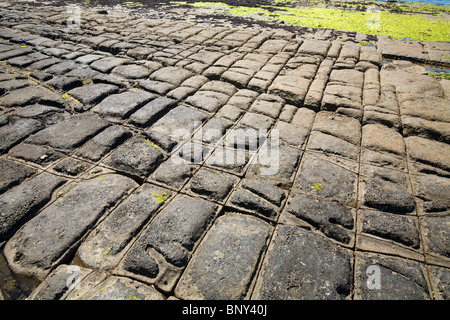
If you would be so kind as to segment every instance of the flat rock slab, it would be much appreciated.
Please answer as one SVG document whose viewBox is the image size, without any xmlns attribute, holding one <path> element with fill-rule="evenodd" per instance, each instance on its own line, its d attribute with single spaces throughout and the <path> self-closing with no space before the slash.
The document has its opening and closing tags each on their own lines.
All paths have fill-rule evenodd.
<svg viewBox="0 0 450 320">
<path fill-rule="evenodd" d="M 111 150 L 121 144 L 131 136 L 131 132 L 126 129 L 118 125 L 114 125 L 109 127 L 102 131 L 91 139 L 79 149 L 76 153 L 76 155 L 88 160 L 95 161 L 99 160 Z"/>
<path fill-rule="evenodd" d="M 272 84 L 268 89 L 268 93 L 278 95 L 290 103 L 297 105 L 303 102 L 307 92 L 307 88 L 309 87 L 311 80 L 302 77 L 294 71 L 290 71 L 283 74 L 281 74 L 274 80 Z"/>
<path fill-rule="evenodd" d="M 149 78 L 152 80 L 160 81 L 165 82 L 171 84 L 175 86 L 180 85 L 183 81 L 195 75 L 190 71 L 182 68 L 176 67 L 166 67 L 158 70 L 152 73 Z"/>
<path fill-rule="evenodd" d="M 177 280 L 182 270 L 190 259 L 191 253 L 197 245 L 199 240 L 209 227 L 218 212 L 219 206 L 215 204 L 202 199 L 185 196 L 181 196 L 174 200 L 158 214 L 146 229 L 139 239 L 135 242 L 125 256 L 121 264 L 121 268 L 128 274 L 130 273 L 137 277 L 156 283 L 157 287 L 164 291 L 171 291 Z"/>
<path fill-rule="evenodd" d="M 328 154 L 332 154 L 348 158 L 355 161 L 358 161 L 359 151 L 359 147 L 346 141 L 328 134 L 325 134 L 319 131 L 311 131 L 310 138 L 306 149 L 318 151 Z"/>
<path fill-rule="evenodd" d="M 98 71 L 105 73 L 110 71 L 116 67 L 126 63 L 130 61 L 129 60 L 124 58 L 112 57 L 107 57 L 95 61 L 90 64 L 90 67 Z"/>
<path fill-rule="evenodd" d="M 123 93 L 110 95 L 92 109 L 93 112 L 97 113 L 102 116 L 107 117 L 115 118 L 119 120 L 125 118 L 131 114 L 140 107 L 156 96 L 143 90 L 138 91 L 125 92 Z"/>
<path fill-rule="evenodd" d="M 294 184 L 294 190 L 298 190 L 306 193 L 338 201 L 345 205 L 354 206 L 357 197 L 356 193 L 357 175 L 351 171 L 327 161 L 309 154 L 304 157 L 303 163 L 300 167 L 299 175 L 298 175 Z"/>
<path fill-rule="evenodd" d="M 76 289 L 76 281 L 80 282 L 82 280 L 87 276 L 92 273 L 91 269 L 82 268 L 77 266 L 62 264 L 52 271 L 48 276 L 32 293 L 28 298 L 30 300 L 57 300 L 65 298 L 73 289 Z M 74 283 L 70 283 L 72 279 Z"/>
<path fill-rule="evenodd" d="M 98 83 L 73 89 L 69 93 L 69 95 L 80 101 L 83 105 L 91 105 L 101 101 L 101 100 L 109 95 L 118 91 L 118 87 L 111 84 Z"/>
<path fill-rule="evenodd" d="M 363 187 L 363 201 L 364 205 L 384 211 L 402 214 L 412 212 L 415 208 L 415 202 L 413 196 L 405 186 L 400 184 L 378 178 L 369 178 L 365 183 Z"/>
<path fill-rule="evenodd" d="M 425 272 L 424 266 L 416 262 L 406 261 L 398 258 L 372 254 L 359 253 L 356 257 L 355 271 L 356 275 L 355 289 L 356 299 L 367 300 L 419 300 L 430 299 L 428 284 L 425 278 Z M 374 275 L 368 279 L 367 274 Z"/>
<path fill-rule="evenodd" d="M 127 141 L 116 149 L 102 162 L 106 165 L 118 170 L 130 173 L 143 179 L 153 172 L 160 163 L 164 160 L 164 156 L 159 147 L 153 144 L 149 141 L 141 137 L 133 137 Z"/>
<path fill-rule="evenodd" d="M 78 250 L 78 254 L 83 263 L 96 269 L 105 270 L 113 267 L 118 263 L 124 252 L 125 247 L 128 245 L 134 235 L 137 234 L 144 224 L 152 218 L 160 207 L 170 198 L 171 192 L 166 189 L 162 189 L 148 184 L 144 184 L 117 207 L 89 236 L 83 243 Z"/>
<path fill-rule="evenodd" d="M 426 248 L 426 253 L 433 255 L 437 255 L 448 258 L 450 257 L 449 244 L 450 238 L 450 234 L 448 226 L 450 222 L 450 216 L 431 216 L 429 217 L 424 217 L 420 219 L 421 224 L 423 227 L 423 231 L 424 241 Z"/>
<path fill-rule="evenodd" d="M 2 193 L 13 186 L 18 184 L 30 176 L 36 173 L 36 169 L 27 166 L 16 162 L 1 158 L 0 159 L 0 171 L 2 172 L 2 176 L 0 178 L 0 193 Z"/>
<path fill-rule="evenodd" d="M 362 129 L 362 147 L 370 149 L 376 151 L 385 152 L 389 152 L 401 156 L 405 156 L 405 144 L 402 135 L 398 132 L 392 129 L 380 124 L 367 124 Z"/>
<path fill-rule="evenodd" d="M 26 106 L 24 105 L 32 104 L 38 102 L 45 104 L 48 104 L 56 106 L 61 106 L 65 103 L 61 96 L 56 93 L 52 92 L 45 88 L 40 86 L 31 86 L 29 87 L 21 88 L 10 92 L 4 96 L 0 100 L 0 105 L 7 107 Z"/>
<path fill-rule="evenodd" d="M 175 104 L 176 100 L 170 98 L 164 97 L 158 97 L 145 105 L 135 112 L 130 116 L 130 122 L 137 126 L 144 127 L 152 124 L 155 122 L 172 108 Z"/>
<path fill-rule="evenodd" d="M 361 137 L 361 126 L 359 121 L 351 117 L 334 113 L 335 112 L 321 111 L 316 114 L 315 120 L 313 125 L 312 130 L 319 131 L 323 133 L 328 134 L 346 141 L 355 145 L 359 144 Z"/>
<path fill-rule="evenodd" d="M 238 179 L 234 176 L 220 171 L 215 171 L 203 168 L 198 171 L 195 174 L 187 187 L 187 189 L 195 194 L 206 197 L 214 201 L 223 202 L 232 189 L 235 184 L 236 184 Z"/>
<path fill-rule="evenodd" d="M 186 103 L 187 103 L 193 106 L 209 112 L 214 113 L 220 109 L 228 100 L 229 96 L 225 94 L 220 92 L 208 91 L 199 91 L 192 96 L 191 96 L 186 99 Z"/>
<path fill-rule="evenodd" d="M 12 50 L 5 51 L 0 53 L 0 60 L 4 60 L 19 56 L 20 56 L 31 53 L 34 51 L 30 48 L 17 48 L 11 47 Z"/>
<path fill-rule="evenodd" d="M 17 273 L 35 277 L 42 280 L 83 237 L 86 233 L 106 211 L 129 192 L 133 188 L 137 186 L 133 180 L 119 175 L 108 175 L 81 182 L 68 191 L 26 224 L 6 244 L 4 252 L 10 266 Z"/>
<path fill-rule="evenodd" d="M 448 66 L 449 43 L 401 41 L 378 35 L 378 39 L 359 33 L 320 29 L 310 34 L 252 23 L 245 26 L 232 22 L 219 25 L 200 21 L 203 14 L 220 14 L 193 6 L 164 6 L 164 18 L 158 8 L 140 7 L 141 16 L 137 18 L 130 12 L 83 7 L 82 28 L 64 28 L 70 15 L 65 8 L 47 4 L 36 9 L 28 4 L 0 4 L 0 230 L 1 264 L 0 298 L 28 297 L 30 276 L 42 282 L 30 299 L 371 299 L 449 299 L 450 127 L 450 81 L 433 74 L 414 61 L 434 61 Z"/>
<path fill-rule="evenodd" d="M 369 234 L 389 240 L 395 241 L 395 242 L 418 249 L 420 244 L 419 232 L 418 231 L 417 219 L 412 216 L 402 215 L 370 210 L 362 210 L 360 213 L 360 217 L 361 231 L 364 233 Z"/>
<path fill-rule="evenodd" d="M 178 143 L 188 141 L 196 128 L 197 128 L 206 120 L 207 115 L 197 110 L 183 106 L 176 106 L 167 113 L 153 125 L 145 131 L 145 134 L 153 141 L 164 149 L 169 151 Z"/>
<path fill-rule="evenodd" d="M 274 237 L 269 248 L 251 299 L 290 299 L 295 300 L 324 299 L 348 299 L 352 288 L 353 261 L 352 252 L 343 249 L 329 240 L 310 231 L 298 227 L 287 225 L 278 225 L 275 231 Z"/>
<path fill-rule="evenodd" d="M 416 194 L 424 201 L 423 208 L 424 212 L 439 212 L 448 210 L 450 206 L 450 195 L 447 191 L 450 186 L 450 179 L 443 177 L 439 177 L 434 175 L 426 174 L 428 175 L 416 175 L 412 176 L 412 183 L 414 187 Z"/>
<path fill-rule="evenodd" d="M 349 208 L 335 202 L 328 200 L 314 197 L 310 195 L 302 194 L 296 194 L 288 202 L 286 212 L 295 216 L 309 223 L 329 237 L 348 244 L 352 237 L 351 233 L 354 226 L 354 212 Z"/>
<path fill-rule="evenodd" d="M 130 64 L 132 65 L 127 65 L 119 66 L 115 67 L 111 72 L 127 79 L 138 79 L 145 78 L 149 76 L 151 72 L 148 68 L 144 67 L 145 66 Z"/>
<path fill-rule="evenodd" d="M 52 168 L 53 171 L 61 174 L 68 177 L 75 177 L 79 176 L 91 168 L 90 164 L 84 161 L 76 159 L 69 157 L 66 158 L 59 162 L 54 166 Z"/>
<path fill-rule="evenodd" d="M 175 294 L 180 298 L 193 299 L 244 299 L 248 294 L 248 289 L 253 279 L 253 271 L 257 264 L 265 247 L 272 229 L 270 225 L 257 218 L 246 215 L 228 214 L 219 218 L 205 237 L 182 276 L 175 290 Z"/>
<path fill-rule="evenodd" d="M 152 180 L 178 190 L 183 187 L 187 180 L 192 177 L 197 168 L 197 166 L 185 161 L 174 161 L 170 158 L 161 164 L 155 171 L 151 176 Z"/>
<path fill-rule="evenodd" d="M 87 114 L 78 114 L 80 115 L 75 115 L 65 120 L 47 128 L 28 138 L 27 143 L 42 145 L 47 145 L 55 149 L 64 150 L 70 150 L 80 146 L 90 138 L 108 126 L 108 122 L 96 116 Z"/>
<path fill-rule="evenodd" d="M 4 153 L 8 151 L 11 147 L 23 140 L 28 136 L 44 128 L 40 121 L 33 119 L 20 119 L 16 121 L 0 127 L 0 153 Z"/>
<path fill-rule="evenodd" d="M 450 147 L 448 144 L 419 137 L 413 136 L 415 137 L 407 137 L 405 140 L 409 153 L 409 156 L 411 160 L 428 164 L 432 166 L 440 168 L 447 171 L 450 171 L 450 164 L 448 161 L 448 155 L 450 151 Z"/>
<path fill-rule="evenodd" d="M 86 300 L 164 300 L 164 296 L 152 287 L 130 279 L 121 277 L 111 276 L 106 279 L 77 299 Z"/>
<path fill-rule="evenodd" d="M 11 149 L 8 154 L 18 159 L 33 163 L 43 168 L 47 167 L 65 156 L 62 152 L 56 151 L 49 146 L 45 146 L 30 144 L 22 142 Z"/>
<path fill-rule="evenodd" d="M 45 173 L 42 173 L 16 187 L 9 190 L 1 195 L 0 196 L 0 202 L 2 209 L 2 222 L 0 226 L 0 241 L 6 240 L 18 230 L 20 226 L 30 219 L 47 203 L 52 199 L 53 192 L 59 187 L 67 181 L 63 178 Z"/>
</svg>

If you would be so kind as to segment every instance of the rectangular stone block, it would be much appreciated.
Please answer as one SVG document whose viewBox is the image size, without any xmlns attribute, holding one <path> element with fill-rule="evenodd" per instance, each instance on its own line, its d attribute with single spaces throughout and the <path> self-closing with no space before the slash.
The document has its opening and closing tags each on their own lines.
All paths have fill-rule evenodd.
<svg viewBox="0 0 450 320">
<path fill-rule="evenodd" d="M 327 299 L 338 300 L 349 299 L 351 295 L 353 276 L 353 270 L 352 266 L 353 256 L 351 251 L 342 248 L 331 241 L 311 231 L 294 226 L 279 224 L 276 229 L 252 295 L 252 299 L 263 300 L 269 299 L 280 300 L 290 299 L 294 300 Z"/>
<path fill-rule="evenodd" d="M 182 276 L 175 290 L 177 297 L 189 299 L 245 299 L 248 295 L 248 291 L 253 279 L 255 269 L 266 246 L 266 242 L 272 231 L 272 227 L 268 224 L 257 218 L 247 215 L 227 214 L 218 219 L 199 246 Z"/>
<path fill-rule="evenodd" d="M 293 190 L 297 190 L 306 193 L 320 197 L 328 198 L 350 206 L 355 206 L 357 198 L 356 192 L 357 188 L 357 176 L 355 173 L 335 164 L 312 155 L 308 153 L 304 156 L 302 165 L 294 183 Z"/>
<path fill-rule="evenodd" d="M 139 137 L 133 137 L 113 151 L 102 163 L 115 169 L 129 173 L 141 178 L 144 179 L 155 170 L 158 165 L 164 160 L 164 156 L 159 147 L 155 145 L 145 138 Z"/>
<path fill-rule="evenodd" d="M 169 190 L 145 184 L 135 191 L 126 199 L 104 220 L 99 225 L 88 237 L 82 244 L 78 250 L 78 254 L 83 263 L 95 269 L 105 270 L 113 267 L 117 264 L 124 253 L 126 248 L 132 239 L 149 220 L 155 215 L 159 208 L 167 203 L 172 194 Z"/>
<path fill-rule="evenodd" d="M 198 198 L 194 198 L 183 195 L 175 199 L 159 213 L 129 250 L 120 264 L 120 270 L 126 275 L 130 275 L 147 282 L 153 283 L 163 291 L 170 292 L 190 259 L 192 251 L 196 248 L 198 242 L 213 221 L 220 207 L 214 203 Z"/>
<path fill-rule="evenodd" d="M 81 157 L 95 162 L 99 160 L 106 154 L 111 150 L 116 147 L 127 139 L 131 136 L 131 132 L 124 128 L 117 125 L 115 125 L 107 128 L 92 138 L 79 149 L 76 153 L 76 155 Z"/>
<path fill-rule="evenodd" d="M 167 113 L 175 104 L 176 100 L 169 98 L 163 97 L 159 97 L 145 105 L 130 116 L 130 121 L 131 123 L 140 127 L 145 127 L 150 125 L 157 121 L 160 117 Z"/>
<path fill-rule="evenodd" d="M 63 121 L 57 123 L 37 133 L 26 140 L 27 143 L 42 145 L 47 145 L 55 149 L 63 151 L 67 151 L 80 146 L 90 138 L 108 126 L 108 122 L 96 116 L 88 114 L 77 114 Z"/>
<path fill-rule="evenodd" d="M 28 136 L 43 128 L 42 122 L 34 119 L 20 119 L 13 123 L 8 124 L 0 127 L 0 154 L 7 152 L 10 148 L 24 139 Z"/>
<path fill-rule="evenodd" d="M 0 196 L 1 215 L 0 234 L 0 242 L 6 240 L 14 234 L 14 232 L 18 230 L 20 226 L 32 218 L 44 205 L 50 201 L 55 190 L 68 180 L 52 175 L 46 173 L 42 173 L 16 187 L 9 190 Z"/>
<path fill-rule="evenodd" d="M 20 183 L 31 175 L 35 174 L 37 170 L 17 162 L 11 161 L 0 157 L 0 171 L 2 174 L 0 177 L 0 194 L 12 187 Z"/>
<path fill-rule="evenodd" d="M 12 270 L 16 273 L 35 277 L 41 280 L 67 256 L 93 226 L 102 215 L 133 188 L 137 187 L 136 183 L 128 177 L 111 174 L 80 182 L 45 209 L 37 216 L 24 225 L 6 244 L 4 253 Z"/>
<path fill-rule="evenodd" d="M 119 120 L 126 118 L 146 103 L 157 96 L 142 90 L 138 91 L 133 91 L 125 92 L 113 95 L 110 95 L 92 109 L 95 112 L 104 117 L 108 117 Z"/>
</svg>

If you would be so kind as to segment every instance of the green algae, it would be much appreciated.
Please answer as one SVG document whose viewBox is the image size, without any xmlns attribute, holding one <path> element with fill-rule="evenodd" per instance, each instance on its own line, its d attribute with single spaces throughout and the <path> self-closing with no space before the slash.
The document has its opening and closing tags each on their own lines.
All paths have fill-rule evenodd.
<svg viewBox="0 0 450 320">
<path fill-rule="evenodd" d="M 311 28 L 321 28 L 360 32 L 366 34 L 391 36 L 395 38 L 411 40 L 434 41 L 450 41 L 450 22 L 444 15 L 450 8 L 424 4 L 413 6 L 395 6 L 397 12 L 393 12 L 374 7 L 376 11 L 361 11 L 333 8 L 321 6 L 307 7 L 263 6 L 259 7 L 233 6 L 219 2 L 197 2 L 186 4 L 195 7 L 201 7 L 216 8 L 223 12 L 242 17 L 253 15 L 262 16 L 262 20 L 268 21 L 281 20 L 287 25 L 300 26 Z M 433 12 L 433 16 L 411 12 L 411 10 Z M 286 3 L 287 1 L 280 0 L 280 2 Z"/>
<path fill-rule="evenodd" d="M 318 191 L 322 190 L 324 187 L 322 185 L 315 183 L 311 183 L 312 188 L 313 187 Z"/>
<path fill-rule="evenodd" d="M 158 202 L 162 202 L 166 201 L 170 196 L 165 192 L 163 190 L 161 195 L 157 194 L 152 194 Z"/>
<path fill-rule="evenodd" d="M 68 91 L 66 94 L 65 92 L 62 96 L 62 98 L 67 99 L 72 99 L 75 103 L 80 104 L 82 103 L 77 99 L 70 95 Z M 52 93 L 51 91 L 50 93 Z"/>
<path fill-rule="evenodd" d="M 145 6 L 142 3 L 138 2 L 124 2 L 123 4 L 128 7 Z"/>
<path fill-rule="evenodd" d="M 307 9 L 293 8 L 286 11 L 276 11 L 277 18 L 283 20 L 286 24 L 297 25 L 314 28 L 321 28 L 354 31 L 366 34 L 381 35 L 391 36 L 391 37 L 411 40 L 436 41 L 450 41 L 450 21 L 444 19 L 440 17 L 427 17 L 423 15 L 413 14 L 401 14 L 384 11 L 379 11 L 379 25 L 375 27 L 369 23 L 373 17 L 371 13 L 360 11 L 351 12 L 343 10 L 330 8 L 311 8 Z"/>
<path fill-rule="evenodd" d="M 140 137 L 140 139 L 153 147 L 157 149 L 161 149 L 160 147 L 153 143 L 149 140 L 142 137 Z"/>
<path fill-rule="evenodd" d="M 450 80 L 450 73 L 446 72 L 431 72 L 429 73 L 428 74 L 428 75 L 433 76 L 439 78 L 447 79 Z"/>
</svg>

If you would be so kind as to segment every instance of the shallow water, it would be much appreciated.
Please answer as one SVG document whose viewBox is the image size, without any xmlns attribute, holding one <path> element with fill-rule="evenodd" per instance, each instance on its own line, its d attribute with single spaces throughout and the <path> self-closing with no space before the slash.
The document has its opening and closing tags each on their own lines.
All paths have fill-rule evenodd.
<svg viewBox="0 0 450 320">
<path fill-rule="evenodd" d="M 416 0 L 403 0 L 398 2 L 416 2 L 427 3 L 431 3 L 439 5 L 447 6 L 450 5 L 450 0 Z"/>
</svg>

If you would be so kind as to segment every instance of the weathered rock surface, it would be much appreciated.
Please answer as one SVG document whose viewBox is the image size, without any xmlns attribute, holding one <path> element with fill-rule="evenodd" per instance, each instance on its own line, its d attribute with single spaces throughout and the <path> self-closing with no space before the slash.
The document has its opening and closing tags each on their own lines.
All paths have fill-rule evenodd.
<svg viewBox="0 0 450 320">
<path fill-rule="evenodd" d="M 272 229 L 270 225 L 256 218 L 246 215 L 228 214 L 219 218 L 210 230 L 197 250 L 195 255 L 187 267 L 175 290 L 177 297 L 188 299 L 242 299 L 246 297 L 253 278 L 253 272 L 260 259 Z M 216 290 L 219 285 L 222 290 Z"/>
<path fill-rule="evenodd" d="M 153 145 L 147 140 L 141 137 L 132 137 L 127 141 L 111 153 L 103 162 L 106 165 L 119 170 L 124 171 L 142 178 L 146 178 L 150 173 L 154 171 L 159 164 L 164 158 L 164 156 L 157 146 Z"/>
<path fill-rule="evenodd" d="M 209 227 L 218 211 L 219 206 L 202 199 L 185 196 L 181 196 L 172 202 L 163 210 L 159 213 L 146 229 L 139 239 L 137 240 L 124 257 L 121 268 L 126 272 L 155 283 L 157 287 L 164 291 L 171 291 L 177 280 L 181 271 L 187 264 L 195 247 L 200 239 Z"/>
<path fill-rule="evenodd" d="M 65 182 L 65 179 L 45 173 L 43 173 L 30 180 L 25 182 L 18 186 L 7 191 L 0 196 L 0 202 L 2 209 L 1 217 L 3 222 L 0 225 L 0 241 L 6 240 L 19 229 L 20 226 L 30 219 L 47 203 L 51 200 L 53 192 Z"/>
<path fill-rule="evenodd" d="M 60 122 L 42 130 L 25 140 L 28 143 L 40 145 L 47 145 L 57 150 L 68 151 L 80 146 L 90 138 L 108 126 L 108 122 L 96 116 L 84 114 L 75 115 L 66 120 Z"/>
<path fill-rule="evenodd" d="M 116 202 L 129 192 L 136 184 L 131 179 L 117 175 L 106 175 L 74 185 L 67 193 L 63 195 L 26 224 L 8 242 L 5 247 L 5 255 L 11 268 L 21 274 L 26 274 L 42 280 L 64 257 L 83 237 L 89 229 L 93 227 L 98 219 Z"/>
<path fill-rule="evenodd" d="M 272 299 L 276 300 L 283 299 L 348 299 L 352 288 L 352 253 L 342 248 L 330 241 L 310 231 L 293 226 L 285 225 L 278 225 L 264 262 L 252 296 L 253 299 Z"/>
<path fill-rule="evenodd" d="M 9 1 L 0 5 L 0 279 L 1 298 L 69 299 L 449 299 L 450 133 L 450 81 L 433 75 L 416 61 L 427 61 L 448 69 L 448 43 L 397 40 L 335 30 L 284 27 L 273 21 L 252 23 L 261 16 L 240 17 L 254 21 L 242 27 L 228 16 L 195 6 L 166 5 L 113 7 L 103 10 L 81 4 L 81 28 L 65 28 L 70 14 L 66 7 L 43 4 L 38 7 Z"/>
<path fill-rule="evenodd" d="M 136 191 L 120 204 L 89 236 L 78 249 L 78 253 L 82 261 L 93 268 L 102 270 L 111 268 L 118 263 L 122 255 L 126 245 L 130 242 L 131 238 L 138 233 L 142 226 L 154 216 L 157 211 L 171 195 L 170 191 L 144 184 L 140 189 Z"/>
</svg>

